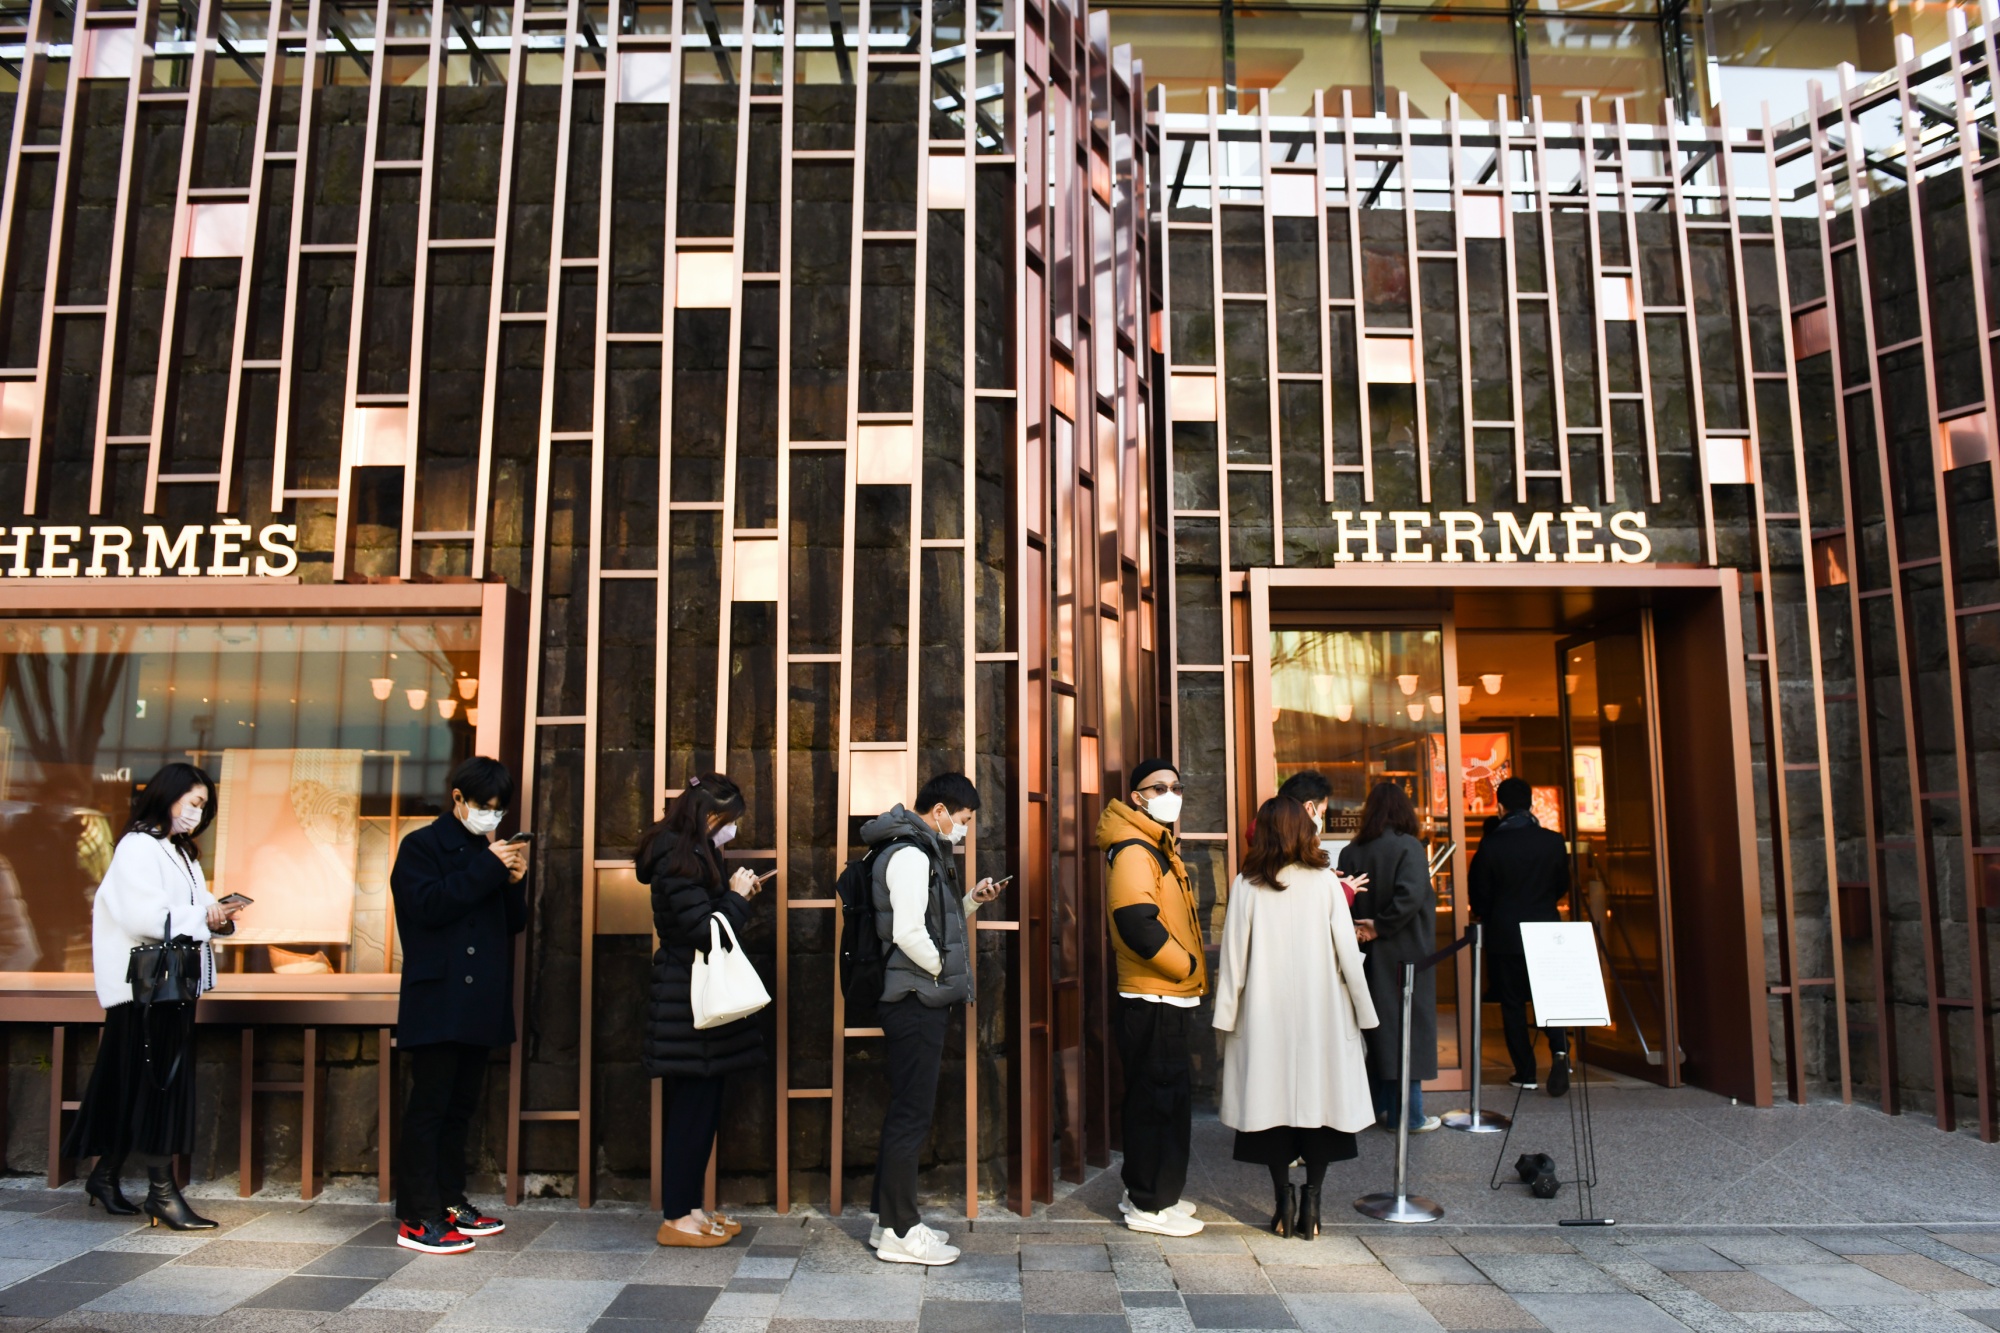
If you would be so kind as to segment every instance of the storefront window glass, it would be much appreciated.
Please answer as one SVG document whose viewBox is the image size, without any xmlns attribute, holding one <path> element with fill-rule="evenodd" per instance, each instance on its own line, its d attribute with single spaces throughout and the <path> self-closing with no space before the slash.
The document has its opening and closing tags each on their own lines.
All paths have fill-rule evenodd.
<svg viewBox="0 0 2000 1333">
<path fill-rule="evenodd" d="M 1236 65 L 1240 107 L 1254 109 L 1257 90 L 1266 90 L 1272 115 L 1309 115 L 1315 91 L 1324 91 L 1326 114 L 1340 115 L 1342 91 L 1350 93 L 1355 114 L 1368 115 L 1374 105 L 1366 12 L 1314 11 L 1272 6 L 1236 10 Z"/>
<path fill-rule="evenodd" d="M 1517 114 L 1514 42 L 1509 21 L 1504 18 L 1471 18 L 1453 12 L 1419 15 L 1382 13 L 1381 19 L 1384 81 L 1388 114 L 1398 114 L 1398 93 L 1408 93 L 1410 116 L 1421 118 L 1443 118 L 1450 93 L 1459 95 L 1461 116 L 1476 119 L 1494 119 L 1501 96 L 1508 100 L 1511 115 Z"/>
<path fill-rule="evenodd" d="M 478 619 L 429 616 L 420 620 L 334 618 L 129 620 L 73 618 L 0 620 L 0 971 L 89 972 L 91 904 L 139 785 L 164 762 L 198 763 L 216 779 L 218 813 L 202 836 L 202 859 L 214 893 L 251 896 L 235 937 L 219 943 L 223 971 L 302 973 L 396 971 L 387 877 L 398 841 L 434 818 L 453 763 L 472 753 L 481 702 Z"/>
<path fill-rule="evenodd" d="M 1526 24 L 1528 70 L 1532 93 L 1540 99 L 1543 115 L 1553 121 L 1573 121 L 1579 116 L 1581 98 L 1590 98 L 1594 120 L 1609 123 L 1613 117 L 1612 101 L 1623 100 L 1626 121 L 1633 124 L 1656 125 L 1668 114 L 1663 107 L 1667 94 L 1658 23 L 1650 19 L 1588 19 L 1567 17 L 1550 19 L 1530 18 Z"/>
<path fill-rule="evenodd" d="M 1919 53 L 1942 44 L 1948 37 L 1948 12 L 1956 7 L 1964 13 L 1968 26 L 1979 26 L 1978 7 L 1969 4 L 1851 5 L 1829 0 L 1711 0 L 1704 13 L 1710 99 L 1721 104 L 1730 125 L 1761 126 L 1766 102 L 1774 124 L 1807 111 L 1807 80 L 1817 78 L 1829 99 L 1837 90 L 1836 66 L 1844 62 L 1855 66 L 1857 83 L 1894 66 L 1896 36 L 1909 35 Z"/>
<path fill-rule="evenodd" d="M 1164 87 L 1169 112 L 1206 112 L 1208 88 L 1221 89 L 1224 83 L 1220 11 L 1215 6 L 1165 7 L 1116 7 L 1108 10 L 1112 45 L 1131 44 L 1135 60 L 1143 62 L 1149 108 L 1157 88 Z"/>
</svg>

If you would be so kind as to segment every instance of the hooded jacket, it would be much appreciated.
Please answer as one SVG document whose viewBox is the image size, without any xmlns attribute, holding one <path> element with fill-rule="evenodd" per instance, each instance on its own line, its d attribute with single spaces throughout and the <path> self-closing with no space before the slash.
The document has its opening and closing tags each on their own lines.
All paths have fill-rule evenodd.
<svg viewBox="0 0 2000 1333">
<path fill-rule="evenodd" d="M 911 845 L 877 858 L 873 868 L 873 896 L 878 934 L 886 948 L 884 1004 L 914 995 L 927 1007 L 938 1008 L 969 1002 L 972 997 L 965 913 L 957 886 L 958 879 L 951 851 L 928 825 L 900 804 L 862 826 L 861 837 L 871 849 L 900 841 Z M 922 855 L 928 863 L 930 896 L 925 911 L 925 926 L 938 955 L 939 967 L 935 975 L 894 944 L 894 912 L 887 877 L 892 862 L 910 855 Z"/>
<path fill-rule="evenodd" d="M 1120 800 L 1112 799 L 1101 814 L 1096 835 L 1098 848 L 1108 853 L 1121 843 L 1142 842 L 1149 846 L 1129 846 L 1117 852 L 1110 865 L 1108 891 L 1119 993 L 1198 997 L 1207 991 L 1208 978 L 1198 904 L 1171 830 Z"/>
</svg>

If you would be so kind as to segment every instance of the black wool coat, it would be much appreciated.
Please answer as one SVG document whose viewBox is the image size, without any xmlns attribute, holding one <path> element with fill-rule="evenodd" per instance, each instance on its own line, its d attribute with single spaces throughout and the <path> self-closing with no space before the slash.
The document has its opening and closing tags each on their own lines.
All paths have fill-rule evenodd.
<svg viewBox="0 0 2000 1333">
<path fill-rule="evenodd" d="M 1365 947 L 1365 969 L 1380 1024 L 1365 1032 L 1373 1078 L 1394 1084 L 1401 1057 L 1403 964 L 1421 961 L 1438 947 L 1435 928 L 1435 895 L 1429 879 L 1426 847 L 1416 838 L 1391 831 L 1368 843 L 1352 842 L 1341 852 L 1338 869 L 1345 875 L 1368 874 L 1370 881 L 1351 907 L 1354 919 L 1374 919 L 1379 934 L 1375 941 Z M 1411 1078 L 1425 1079 L 1437 1077 L 1436 969 L 1416 974 L 1411 1021 Z"/>
<path fill-rule="evenodd" d="M 710 949 L 710 919 L 719 914 L 726 918 L 741 941 L 747 932 L 751 905 L 741 896 L 728 890 L 719 874 L 688 878 L 668 873 L 670 834 L 649 850 L 654 858 L 638 868 L 650 884 L 655 933 L 660 941 L 651 966 L 643 1065 L 650 1077 L 713 1077 L 760 1066 L 767 1061 L 760 1013 L 704 1031 L 695 1029 L 691 1001 L 692 969 L 696 952 Z"/>
<path fill-rule="evenodd" d="M 1552 922 L 1561 919 L 1557 908 L 1570 889 L 1569 860 L 1565 840 L 1558 832 L 1540 827 L 1527 816 L 1510 816 L 1484 837 L 1470 864 L 1469 895 L 1471 909 L 1485 927 L 1485 948 L 1492 952 L 1522 953 L 1520 926 L 1522 922 Z"/>
<path fill-rule="evenodd" d="M 509 884 L 506 867 L 489 852 L 487 840 L 472 834 L 448 812 L 402 840 L 391 875 L 391 890 L 403 954 L 397 1044 L 405 1049 L 448 1042 L 490 1047 L 509 1045 L 516 1039 L 513 1011 L 513 937 L 526 927 L 528 916 L 525 882 Z"/>
</svg>

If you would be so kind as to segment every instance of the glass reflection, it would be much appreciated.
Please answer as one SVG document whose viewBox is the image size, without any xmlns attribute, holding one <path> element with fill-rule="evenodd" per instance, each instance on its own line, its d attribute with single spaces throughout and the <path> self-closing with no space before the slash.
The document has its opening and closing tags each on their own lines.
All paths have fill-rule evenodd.
<svg viewBox="0 0 2000 1333">
<path fill-rule="evenodd" d="M 452 764 L 472 753 L 481 694 L 478 619 L 461 617 L 418 621 L 273 619 L 133 622 L 83 619 L 0 621 L 0 911 L 17 929 L 0 930 L 0 970 L 89 972 L 91 904 L 139 783 L 170 759 L 198 763 L 216 778 L 220 814 L 203 836 L 202 853 L 214 893 L 253 897 L 233 939 L 218 942 L 223 970 L 301 973 L 396 971 L 387 891 L 388 872 L 399 840 L 433 818 Z"/>
</svg>

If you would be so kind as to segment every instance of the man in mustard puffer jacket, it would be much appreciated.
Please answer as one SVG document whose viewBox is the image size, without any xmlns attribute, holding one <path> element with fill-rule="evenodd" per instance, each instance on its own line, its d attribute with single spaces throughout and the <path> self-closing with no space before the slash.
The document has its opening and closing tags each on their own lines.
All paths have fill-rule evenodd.
<svg viewBox="0 0 2000 1333">
<path fill-rule="evenodd" d="M 1192 1203 L 1181 1200 L 1190 1157 L 1191 1115 L 1190 1029 L 1208 980 L 1198 905 L 1171 829 L 1180 814 L 1182 788 L 1176 769 L 1164 759 L 1147 759 L 1133 769 L 1127 800 L 1112 799 L 1098 821 L 1097 842 L 1108 858 L 1108 896 L 1118 981 L 1114 1027 L 1124 1076 L 1123 1125 L 1125 1199 L 1120 1206 L 1131 1229 L 1184 1237 L 1203 1230 Z"/>
</svg>

